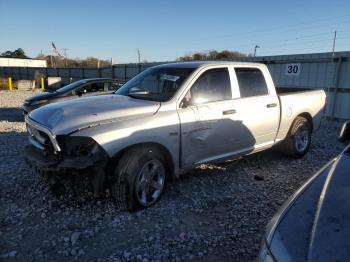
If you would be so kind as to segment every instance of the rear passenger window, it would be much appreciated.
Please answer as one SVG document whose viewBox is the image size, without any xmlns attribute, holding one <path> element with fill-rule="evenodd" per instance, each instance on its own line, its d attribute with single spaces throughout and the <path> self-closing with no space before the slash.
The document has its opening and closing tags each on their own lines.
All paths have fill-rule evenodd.
<svg viewBox="0 0 350 262">
<path fill-rule="evenodd" d="M 189 93 L 186 95 L 188 100 L 189 99 L 195 103 L 203 103 L 208 102 L 225 100 L 232 99 L 231 87 L 229 73 L 227 68 L 220 68 L 218 69 L 212 69 L 205 72 L 198 78 L 191 88 Z"/>
<path fill-rule="evenodd" d="M 266 82 L 264 77 L 262 73 L 259 69 L 251 68 L 235 68 L 235 70 L 239 86 L 240 94 L 242 98 L 245 97 L 259 96 L 266 95 L 268 94 L 268 90 Z"/>
</svg>

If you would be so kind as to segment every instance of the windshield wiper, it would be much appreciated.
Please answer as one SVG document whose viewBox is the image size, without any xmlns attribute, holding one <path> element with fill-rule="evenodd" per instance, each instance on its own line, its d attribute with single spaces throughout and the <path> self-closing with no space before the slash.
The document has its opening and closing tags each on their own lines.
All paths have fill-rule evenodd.
<svg viewBox="0 0 350 262">
<path fill-rule="evenodd" d="M 128 93 L 130 94 L 126 94 L 123 96 L 126 96 L 136 99 L 151 101 L 161 102 L 158 100 L 160 99 L 157 99 L 153 97 L 147 96 L 145 96 L 133 94 Z"/>
<path fill-rule="evenodd" d="M 129 94 L 124 94 L 124 96 L 126 96 L 137 99 L 141 98 L 137 95 L 136 94 L 132 94 L 128 93 Z"/>
</svg>

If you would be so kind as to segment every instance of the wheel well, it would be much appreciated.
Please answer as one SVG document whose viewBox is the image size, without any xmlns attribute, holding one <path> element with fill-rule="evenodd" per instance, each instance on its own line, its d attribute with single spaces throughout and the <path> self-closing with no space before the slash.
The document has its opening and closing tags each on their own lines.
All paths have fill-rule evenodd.
<svg viewBox="0 0 350 262">
<path fill-rule="evenodd" d="M 313 132 L 313 121 L 312 117 L 309 113 L 305 112 L 298 115 L 299 116 L 303 117 L 307 119 L 311 127 L 311 132 Z"/>
<path fill-rule="evenodd" d="M 131 145 L 125 148 L 124 148 L 109 159 L 106 170 L 108 175 L 109 174 L 113 174 L 112 173 L 115 167 L 118 163 L 121 158 L 126 152 L 132 148 L 144 146 L 151 146 L 156 148 L 161 151 L 164 156 L 165 156 L 166 164 L 166 168 L 169 172 L 170 177 L 168 178 L 172 178 L 174 174 L 174 163 L 171 155 L 168 149 L 164 146 L 158 143 L 152 142 L 148 142 L 146 143 L 142 143 Z"/>
</svg>

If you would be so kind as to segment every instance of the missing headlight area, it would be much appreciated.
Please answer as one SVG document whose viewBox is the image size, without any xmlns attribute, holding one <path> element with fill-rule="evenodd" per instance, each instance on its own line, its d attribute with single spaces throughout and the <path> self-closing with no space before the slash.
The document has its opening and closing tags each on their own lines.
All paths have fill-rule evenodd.
<svg viewBox="0 0 350 262">
<path fill-rule="evenodd" d="M 98 145 L 92 138 L 88 137 L 65 136 L 57 136 L 57 140 L 61 148 L 62 152 L 63 155 L 68 156 L 88 156 L 92 154 L 97 153 L 98 149 Z"/>
<path fill-rule="evenodd" d="M 35 173 L 46 174 L 51 182 L 52 183 L 59 183 L 64 178 L 71 175 L 80 174 L 90 176 L 95 197 L 100 196 L 103 191 L 103 182 L 105 178 L 105 168 L 108 157 L 103 149 L 91 138 L 86 137 L 60 136 L 56 137 L 59 146 L 61 150 L 57 154 L 50 145 L 46 145 L 50 138 L 38 138 L 40 134 L 38 131 L 38 134 L 34 136 L 30 133 L 30 144 L 25 147 L 25 156 L 27 163 L 31 166 Z M 34 132 L 28 128 L 29 132 L 30 132 Z"/>
</svg>

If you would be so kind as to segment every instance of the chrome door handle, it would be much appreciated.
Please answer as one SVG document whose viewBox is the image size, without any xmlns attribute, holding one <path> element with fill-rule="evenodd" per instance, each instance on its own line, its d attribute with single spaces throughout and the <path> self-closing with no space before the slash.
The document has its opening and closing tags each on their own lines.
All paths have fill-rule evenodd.
<svg viewBox="0 0 350 262">
<path fill-rule="evenodd" d="M 224 116 L 225 115 L 234 114 L 236 113 L 236 110 L 234 109 L 230 109 L 232 110 L 226 110 L 222 112 Z"/>
<path fill-rule="evenodd" d="M 269 103 L 271 104 L 267 104 L 266 107 L 269 108 L 276 107 L 277 105 L 277 103 Z"/>
</svg>

